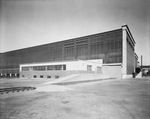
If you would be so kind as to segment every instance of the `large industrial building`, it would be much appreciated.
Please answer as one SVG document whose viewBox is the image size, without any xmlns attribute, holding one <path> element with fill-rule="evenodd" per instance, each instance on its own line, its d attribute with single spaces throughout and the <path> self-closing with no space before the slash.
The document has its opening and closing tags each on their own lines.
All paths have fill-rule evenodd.
<svg viewBox="0 0 150 119">
<path fill-rule="evenodd" d="M 0 53 L 0 77 L 11 77 L 32 78 L 57 78 L 68 75 L 79 73 L 97 73 L 109 75 L 111 77 L 124 78 L 131 77 L 134 72 L 136 67 L 137 67 L 137 63 L 138 57 L 135 52 L 135 41 L 127 25 L 123 25 L 122 27 L 114 30 L 96 34 L 75 38 L 58 42 L 51 43 L 43 45 L 26 48 L 2 53 Z"/>
</svg>

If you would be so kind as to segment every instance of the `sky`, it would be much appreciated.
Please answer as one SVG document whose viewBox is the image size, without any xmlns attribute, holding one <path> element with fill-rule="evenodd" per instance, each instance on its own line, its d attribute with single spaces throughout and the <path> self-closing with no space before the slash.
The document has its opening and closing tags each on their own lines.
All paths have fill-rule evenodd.
<svg viewBox="0 0 150 119">
<path fill-rule="evenodd" d="M 122 24 L 127 24 L 131 32 L 136 43 L 135 47 L 135 51 L 139 57 L 139 62 L 142 54 L 143 57 L 143 65 L 150 65 L 150 7 L 149 9 L 150 4 L 150 0 L 0 0 L 0 52 L 4 52 L 23 48 L 35 46 L 68 39 L 89 35 L 116 29 L 121 28 Z"/>
</svg>

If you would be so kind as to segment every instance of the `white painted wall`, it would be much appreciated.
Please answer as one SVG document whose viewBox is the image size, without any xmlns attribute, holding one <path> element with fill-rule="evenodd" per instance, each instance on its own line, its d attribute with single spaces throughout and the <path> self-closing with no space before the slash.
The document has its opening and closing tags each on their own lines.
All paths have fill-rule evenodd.
<svg viewBox="0 0 150 119">
<path fill-rule="evenodd" d="M 28 66 L 26 67 L 33 66 L 40 66 L 55 65 L 62 65 L 66 64 L 66 70 L 80 70 L 87 71 L 87 65 L 91 65 L 92 67 L 92 71 L 97 71 L 97 67 L 100 66 L 98 67 L 102 67 L 102 64 L 95 60 L 96 61 L 87 61 L 83 60 L 85 61 L 81 60 L 77 60 L 79 61 L 73 61 L 61 62 L 57 62 L 45 63 L 41 63 L 27 64 L 21 64 L 20 67 L 20 72 L 22 68 L 23 67 Z M 101 61 L 102 62 L 101 60 L 98 61 Z"/>
<path fill-rule="evenodd" d="M 127 30 L 126 32 L 127 28 L 126 27 L 122 27 L 123 31 L 122 29 L 123 34 L 122 37 L 123 35 L 122 47 L 123 45 L 122 54 L 123 54 L 122 59 L 122 66 L 123 66 L 122 70 L 122 74 L 123 76 L 127 75 Z"/>
<path fill-rule="evenodd" d="M 106 65 L 102 66 L 102 74 L 104 75 L 108 75 L 112 78 L 121 78 L 122 76 L 122 69 L 121 71 L 122 68 L 120 63 L 120 65 L 118 64 L 114 65 Z"/>
<path fill-rule="evenodd" d="M 66 70 L 85 70 L 84 63 L 83 63 L 80 61 L 74 61 L 70 62 L 67 62 L 66 65 Z"/>
<path fill-rule="evenodd" d="M 123 59 L 122 64 L 122 78 L 131 78 L 132 76 L 133 71 L 134 73 L 134 66 L 135 68 L 134 63 L 134 51 L 132 51 L 132 50 L 129 46 L 127 41 L 127 37 L 129 37 L 128 39 L 129 41 L 133 46 L 134 48 L 135 42 L 133 38 L 131 33 L 130 35 L 130 32 L 128 28 L 129 27 L 123 26 L 122 25 L 122 30 L 123 36 L 122 34 L 123 38 L 122 36 L 123 41 L 122 44 L 123 42 L 122 46 L 123 44 L 123 49 L 122 51 L 123 57 L 122 61 Z M 128 36 L 127 35 L 128 32 Z"/>
</svg>

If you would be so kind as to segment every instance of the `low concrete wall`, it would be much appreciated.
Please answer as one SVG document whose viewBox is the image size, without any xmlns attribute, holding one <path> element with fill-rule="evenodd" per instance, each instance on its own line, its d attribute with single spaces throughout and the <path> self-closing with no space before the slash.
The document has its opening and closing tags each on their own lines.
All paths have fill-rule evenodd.
<svg viewBox="0 0 150 119">
<path fill-rule="evenodd" d="M 19 74 L 19 68 L 13 68 L 11 69 L 0 69 L 0 74 L 4 75 L 9 74 Z"/>
<path fill-rule="evenodd" d="M 136 78 L 142 78 L 142 72 L 140 72 L 137 76 L 136 74 Z"/>
<path fill-rule="evenodd" d="M 122 75 L 122 77 L 123 79 L 128 78 L 132 78 L 134 76 L 132 75 Z"/>
<path fill-rule="evenodd" d="M 102 74 L 104 75 L 108 75 L 112 78 L 121 78 L 122 76 L 121 77 L 122 71 L 121 65 L 105 65 L 103 66 L 102 67 Z"/>
<path fill-rule="evenodd" d="M 20 74 L 20 78 L 50 78 L 55 79 L 53 78 L 58 78 L 74 74 L 82 74 L 91 73 L 92 74 L 96 72 L 90 71 L 72 71 L 74 70 L 70 71 L 66 71 L 62 70 L 64 71 L 21 71 Z"/>
<path fill-rule="evenodd" d="M 107 75 L 99 74 L 78 74 L 78 75 L 74 77 L 63 81 L 64 82 L 71 82 L 78 81 L 91 80 L 104 79 L 106 79 L 111 78 Z"/>
</svg>

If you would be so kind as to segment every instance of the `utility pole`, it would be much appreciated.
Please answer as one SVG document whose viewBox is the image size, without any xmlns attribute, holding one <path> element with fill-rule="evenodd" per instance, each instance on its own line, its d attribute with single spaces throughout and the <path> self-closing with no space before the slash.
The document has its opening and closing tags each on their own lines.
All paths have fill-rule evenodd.
<svg viewBox="0 0 150 119">
<path fill-rule="evenodd" d="M 141 73 L 142 71 L 143 60 L 142 55 L 141 56 Z M 143 72 L 141 76 L 143 77 Z"/>
<path fill-rule="evenodd" d="M 149 33 L 149 38 L 148 38 L 148 41 L 149 41 L 149 51 L 150 51 L 150 23 L 149 23 L 149 32 L 148 33 Z M 149 64 L 150 64 L 150 55 L 149 55 Z M 150 54 L 150 53 L 149 53 Z"/>
<path fill-rule="evenodd" d="M 142 70 L 143 61 L 142 54 L 141 57 L 141 68 Z"/>
</svg>

